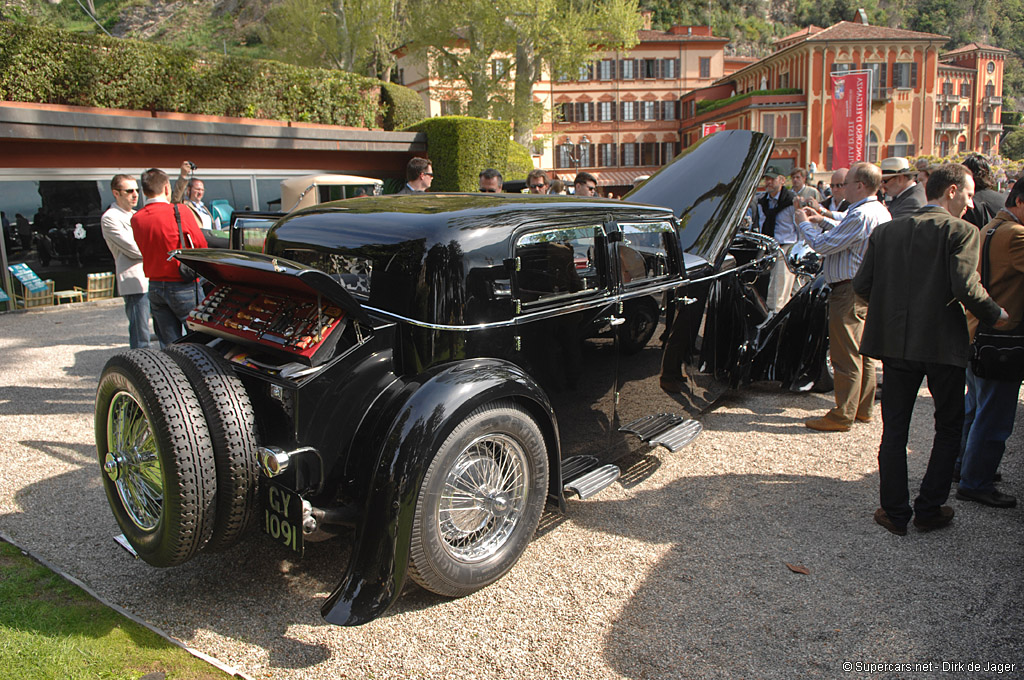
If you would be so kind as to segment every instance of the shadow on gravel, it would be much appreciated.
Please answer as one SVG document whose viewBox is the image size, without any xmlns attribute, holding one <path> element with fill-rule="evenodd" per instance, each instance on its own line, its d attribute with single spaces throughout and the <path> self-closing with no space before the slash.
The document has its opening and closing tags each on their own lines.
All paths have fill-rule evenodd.
<svg viewBox="0 0 1024 680">
<path fill-rule="evenodd" d="M 0 416 L 9 415 L 50 415 L 54 414 L 85 415 L 92 417 L 96 392 L 95 388 L 75 387 L 34 387 L 12 386 L 4 389 L 0 402 Z"/>
<path fill-rule="evenodd" d="M 584 528 L 671 547 L 616 618 L 604 643 L 607 664 L 626 678 L 725 677 L 839 677 L 842 662 L 987 661 L 1019 663 L 1024 595 L 1021 591 L 1022 529 L 1019 516 L 950 500 L 958 515 L 951 529 L 925 534 L 912 529 L 906 537 L 893 536 L 873 522 L 872 513 L 877 504 L 877 473 L 851 482 L 816 476 L 734 475 L 686 477 L 659 489 L 638 491 L 628 500 L 573 502 L 571 520 Z M 926 453 L 911 455 L 911 490 L 919 483 Z M 807 567 L 809 575 L 792 572 L 786 564 Z"/>
</svg>

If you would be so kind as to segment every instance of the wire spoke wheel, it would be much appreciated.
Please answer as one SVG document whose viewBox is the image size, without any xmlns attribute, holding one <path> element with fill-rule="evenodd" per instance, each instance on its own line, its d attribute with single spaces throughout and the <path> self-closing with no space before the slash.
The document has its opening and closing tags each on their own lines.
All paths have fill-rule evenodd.
<svg viewBox="0 0 1024 680">
<path fill-rule="evenodd" d="M 446 596 L 464 596 L 492 583 L 509 571 L 525 550 L 536 529 L 547 498 L 548 460 L 545 440 L 534 418 L 517 405 L 507 402 L 497 402 L 479 407 L 459 422 L 433 455 L 418 493 L 412 529 L 409 576 L 427 590 Z"/>
<path fill-rule="evenodd" d="M 94 420 L 97 451 L 105 493 L 120 530 L 140 558 L 154 566 L 165 567 L 181 564 L 192 558 L 209 540 L 216 511 L 216 479 L 209 432 L 199 401 L 181 370 L 163 353 L 145 348 L 113 355 L 105 366 L 98 385 Z"/>
<path fill-rule="evenodd" d="M 110 450 L 105 454 L 104 471 L 114 484 L 126 512 L 135 526 L 144 531 L 150 531 L 156 528 L 162 512 L 164 493 L 162 469 L 152 428 L 141 405 L 128 392 L 118 392 L 113 398 L 108 412 L 107 427 L 107 440 Z"/>
<path fill-rule="evenodd" d="M 509 538 L 523 514 L 528 483 L 528 464 L 522 447 L 515 440 L 503 435 L 490 435 L 476 440 L 463 450 L 449 472 L 439 499 L 438 518 L 438 530 L 447 551 L 456 559 L 467 562 L 476 562 L 494 555 Z"/>
</svg>

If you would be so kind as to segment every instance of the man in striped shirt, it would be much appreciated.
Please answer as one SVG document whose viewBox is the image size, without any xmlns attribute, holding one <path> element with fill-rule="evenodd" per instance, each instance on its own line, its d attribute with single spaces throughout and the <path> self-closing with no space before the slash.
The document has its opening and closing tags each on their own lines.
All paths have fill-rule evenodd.
<svg viewBox="0 0 1024 680">
<path fill-rule="evenodd" d="M 806 427 L 819 431 L 848 431 L 854 421 L 869 422 L 872 418 L 876 384 L 875 368 L 872 360 L 860 354 L 859 348 L 868 306 L 854 294 L 851 282 L 863 259 L 871 232 L 877 225 L 890 221 L 890 214 L 875 197 L 881 182 L 881 171 L 872 163 L 860 162 L 851 165 L 844 183 L 845 197 L 850 206 L 842 220 L 828 231 L 823 231 L 810 222 L 809 211 L 800 208 L 795 211 L 797 230 L 805 241 L 824 257 L 824 275 L 831 288 L 829 300 L 829 339 L 830 355 L 835 374 L 835 406 L 822 417 L 806 421 Z"/>
</svg>

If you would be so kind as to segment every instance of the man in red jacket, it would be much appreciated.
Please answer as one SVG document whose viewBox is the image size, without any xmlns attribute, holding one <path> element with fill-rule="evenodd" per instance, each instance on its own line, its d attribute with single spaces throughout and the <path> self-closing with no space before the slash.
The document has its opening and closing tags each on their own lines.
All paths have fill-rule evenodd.
<svg viewBox="0 0 1024 680">
<path fill-rule="evenodd" d="M 181 230 L 180 234 L 174 206 L 170 203 L 171 185 L 168 175 L 161 170 L 153 168 L 143 173 L 140 181 L 147 200 L 145 207 L 132 216 L 131 224 L 136 242 L 142 254 L 144 271 L 150 282 L 149 294 L 151 311 L 162 348 L 183 336 L 183 325 L 188 314 L 199 302 L 201 294 L 197 281 L 183 278 L 179 271 L 178 260 L 168 258 L 168 252 L 180 248 L 207 248 L 207 243 L 191 211 L 178 208 Z"/>
</svg>

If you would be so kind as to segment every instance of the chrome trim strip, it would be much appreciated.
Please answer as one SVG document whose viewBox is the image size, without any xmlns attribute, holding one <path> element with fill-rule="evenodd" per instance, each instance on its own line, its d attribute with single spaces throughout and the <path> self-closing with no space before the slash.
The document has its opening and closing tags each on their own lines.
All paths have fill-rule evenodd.
<svg viewBox="0 0 1024 680">
<path fill-rule="evenodd" d="M 602 297 L 598 299 L 528 313 L 506 320 L 477 324 L 453 325 L 424 322 L 364 304 L 363 308 L 369 312 L 387 319 L 430 330 L 441 331 L 455 331 L 462 332 L 514 327 L 538 320 L 554 317 L 595 307 L 609 305 L 623 300 L 646 296 L 692 284 L 712 281 L 723 277 L 741 272 L 756 265 L 757 260 L 738 267 L 698 279 L 679 279 L 619 295 Z"/>
</svg>

